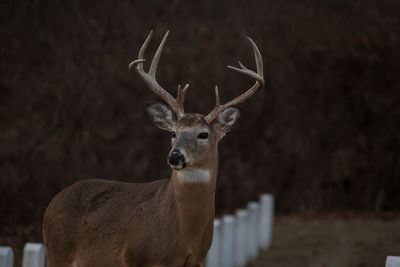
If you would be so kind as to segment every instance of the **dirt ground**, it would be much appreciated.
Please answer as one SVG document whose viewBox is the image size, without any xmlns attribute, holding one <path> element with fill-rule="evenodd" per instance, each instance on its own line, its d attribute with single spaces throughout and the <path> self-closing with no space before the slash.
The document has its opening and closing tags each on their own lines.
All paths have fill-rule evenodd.
<svg viewBox="0 0 400 267">
<path fill-rule="evenodd" d="M 322 219 L 307 221 L 292 218 L 290 219 L 278 219 L 275 224 L 273 240 L 270 250 L 260 254 L 259 258 L 247 266 L 249 267 L 345 267 L 380 267 L 385 266 L 386 255 L 400 255 L 400 219 L 383 220 L 374 218 L 344 220 L 346 219 Z"/>
</svg>

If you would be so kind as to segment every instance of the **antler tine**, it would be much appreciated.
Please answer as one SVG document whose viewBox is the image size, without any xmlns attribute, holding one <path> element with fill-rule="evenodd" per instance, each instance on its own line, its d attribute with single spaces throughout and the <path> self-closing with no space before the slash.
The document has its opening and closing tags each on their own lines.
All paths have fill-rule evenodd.
<svg viewBox="0 0 400 267">
<path fill-rule="evenodd" d="M 240 95 L 232 100 L 222 105 L 220 105 L 219 101 L 218 88 L 217 86 L 215 91 L 216 97 L 216 105 L 214 109 L 205 117 L 206 121 L 210 123 L 217 118 L 218 114 L 224 110 L 229 107 L 240 103 L 246 100 L 254 94 L 260 87 L 264 85 L 263 67 L 263 63 L 261 54 L 258 48 L 252 39 L 248 37 L 253 49 L 254 54 L 256 63 L 257 73 L 247 68 L 239 61 L 238 63 L 240 68 L 235 67 L 231 66 L 226 66 L 233 70 L 246 75 L 256 80 L 253 86 L 245 92 Z"/>
<path fill-rule="evenodd" d="M 215 98 L 216 102 L 216 107 L 220 107 L 220 101 L 218 87 L 219 86 L 215 85 L 215 96 L 216 100 Z"/>
<path fill-rule="evenodd" d="M 129 64 L 129 68 L 132 72 L 136 73 L 139 77 L 148 87 L 151 90 L 168 104 L 175 113 L 178 118 L 182 117 L 184 114 L 183 108 L 181 110 L 180 106 L 184 107 L 183 106 L 184 96 L 187 89 L 188 85 L 183 89 L 183 96 L 179 96 L 179 89 L 178 92 L 178 97 L 182 102 L 181 104 L 164 89 L 157 82 L 155 77 L 158 64 L 164 45 L 169 34 L 169 31 L 167 31 L 162 40 L 152 60 L 148 73 L 145 72 L 143 68 L 143 62 L 146 61 L 143 57 L 146 49 L 150 41 L 153 34 L 153 30 L 151 30 L 148 36 L 139 51 L 138 58 Z"/>
<path fill-rule="evenodd" d="M 136 66 L 137 69 L 143 71 L 143 62 L 147 61 L 144 59 L 143 58 L 145 51 L 151 39 L 153 34 L 153 30 L 151 30 L 148 36 L 144 42 L 142 46 L 139 51 L 137 60 L 135 60 L 129 64 L 129 68 L 131 71 L 135 71 L 131 68 L 133 68 Z"/>
<path fill-rule="evenodd" d="M 216 84 L 215 89 L 215 106 L 213 110 L 205 117 L 206 121 L 210 123 L 211 122 L 215 119 L 222 110 L 221 107 L 219 95 L 218 87 Z"/>
<path fill-rule="evenodd" d="M 261 83 L 261 85 L 264 85 L 263 72 L 263 63 L 261 54 L 257 46 L 254 42 L 250 37 L 247 37 L 247 38 L 251 44 L 253 50 L 256 63 L 257 72 L 255 72 L 247 68 L 239 61 L 239 66 L 242 68 L 238 68 L 231 66 L 226 66 L 229 68 L 243 74 L 255 79 Z"/>
<path fill-rule="evenodd" d="M 162 40 L 152 60 L 151 65 L 149 70 L 149 74 L 151 77 L 155 77 L 156 72 L 159 60 L 160 57 L 164 46 L 167 38 L 169 34 L 169 31 L 167 31 Z"/>
<path fill-rule="evenodd" d="M 261 54 L 258 48 L 254 42 L 250 37 L 247 37 L 251 44 L 253 49 L 254 55 L 256 62 L 257 72 L 262 78 L 263 76 L 263 63 Z M 264 83 L 264 80 L 263 81 Z"/>
<path fill-rule="evenodd" d="M 187 90 L 189 86 L 187 83 L 183 89 L 181 89 L 181 85 L 178 85 L 177 100 L 179 112 L 181 115 L 179 116 L 183 116 L 185 114 L 184 111 L 184 103 Z"/>
</svg>

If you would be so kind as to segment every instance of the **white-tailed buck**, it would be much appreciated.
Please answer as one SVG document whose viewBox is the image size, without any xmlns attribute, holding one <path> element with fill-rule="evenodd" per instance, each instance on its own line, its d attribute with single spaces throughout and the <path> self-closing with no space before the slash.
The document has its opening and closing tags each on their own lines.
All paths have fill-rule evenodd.
<svg viewBox="0 0 400 267">
<path fill-rule="evenodd" d="M 168 36 L 168 31 L 161 42 L 150 65 L 149 72 L 145 72 L 143 66 L 145 50 L 152 36 L 151 31 L 139 52 L 138 58 L 129 65 L 129 69 L 133 72 L 156 94 L 168 104 L 154 103 L 147 106 L 147 110 L 152 120 L 158 127 L 171 133 L 172 147 L 168 155 L 168 162 L 172 169 L 171 178 L 148 183 L 127 183 L 104 180 L 83 180 L 72 185 L 61 192 L 51 201 L 44 215 L 43 231 L 49 267 L 78 266 L 102 267 L 125 266 L 137 267 L 152 266 L 201 266 L 211 244 L 213 232 L 215 190 L 218 168 L 218 159 L 217 146 L 222 137 L 231 129 L 239 115 L 239 111 L 231 106 L 238 104 L 249 98 L 264 84 L 263 73 L 263 65 L 261 55 L 255 43 L 249 38 L 255 55 L 257 72 L 248 69 L 239 62 L 240 68 L 228 67 L 256 80 L 254 85 L 244 93 L 221 106 L 217 87 L 215 87 L 216 106 L 207 116 L 195 113 L 185 114 L 183 106 L 188 84 L 182 89 L 179 85 L 177 98 L 173 97 L 157 83 L 155 76 L 161 52 Z"/>
</svg>

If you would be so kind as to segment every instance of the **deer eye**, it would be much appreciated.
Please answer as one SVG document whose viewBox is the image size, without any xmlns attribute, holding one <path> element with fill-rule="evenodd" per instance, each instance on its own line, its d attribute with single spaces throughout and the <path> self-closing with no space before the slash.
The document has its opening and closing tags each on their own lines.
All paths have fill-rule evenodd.
<svg viewBox="0 0 400 267">
<path fill-rule="evenodd" d="M 207 139 L 209 135 L 208 133 L 204 132 L 202 133 L 201 133 L 196 137 L 199 139 Z"/>
<path fill-rule="evenodd" d="M 176 133 L 173 131 L 170 132 L 170 133 L 173 139 L 174 138 L 176 137 Z"/>
</svg>

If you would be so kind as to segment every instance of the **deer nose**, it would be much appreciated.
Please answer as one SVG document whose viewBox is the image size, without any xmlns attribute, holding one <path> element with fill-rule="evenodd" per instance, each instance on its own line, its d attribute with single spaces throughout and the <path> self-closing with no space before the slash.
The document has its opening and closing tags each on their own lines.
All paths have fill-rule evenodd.
<svg viewBox="0 0 400 267">
<path fill-rule="evenodd" d="M 168 158 L 168 162 L 173 166 L 184 163 L 185 158 L 184 157 L 180 151 L 176 149 L 175 149 L 171 151 Z"/>
</svg>

